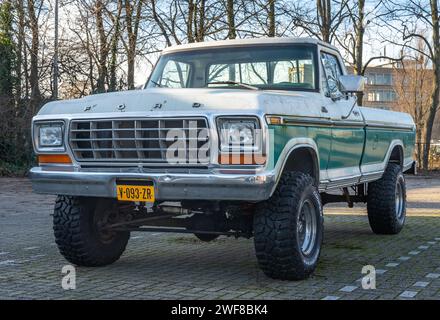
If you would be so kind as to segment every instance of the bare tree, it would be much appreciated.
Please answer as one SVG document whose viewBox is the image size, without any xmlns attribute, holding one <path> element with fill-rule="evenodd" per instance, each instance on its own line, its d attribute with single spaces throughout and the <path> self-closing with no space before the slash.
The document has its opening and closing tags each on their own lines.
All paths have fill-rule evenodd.
<svg viewBox="0 0 440 320">
<path fill-rule="evenodd" d="M 29 24 L 31 31 L 32 39 L 31 43 L 31 47 L 29 51 L 30 55 L 30 80 L 29 78 L 31 93 L 31 110 L 33 115 L 36 112 L 39 102 L 40 104 L 41 96 L 39 84 L 38 70 L 39 62 L 39 32 L 38 13 L 41 9 L 42 3 L 42 0 L 39 4 L 34 1 L 36 0 L 27 0 Z"/>
<path fill-rule="evenodd" d="M 295 6 L 296 10 L 290 14 L 294 22 L 295 27 L 303 29 L 307 34 L 329 43 L 333 43 L 335 39 L 337 31 L 350 14 L 348 6 L 349 4 L 349 0 L 316 0 L 315 4 L 308 2 L 302 2 L 302 6 Z"/>
<path fill-rule="evenodd" d="M 427 170 L 429 166 L 429 156 L 433 127 L 440 101 L 440 30 L 438 4 L 437 0 L 408 0 L 396 2 L 393 0 L 387 0 L 386 3 L 388 14 L 383 21 L 384 27 L 388 28 L 389 31 L 399 35 L 405 49 L 409 49 L 422 55 L 428 60 L 433 74 L 430 101 L 430 105 L 423 134 L 424 144 L 422 168 Z M 385 40 L 393 44 L 402 45 L 399 41 L 388 38 Z M 426 51 L 420 50 L 419 42 L 422 41 L 426 47 Z M 428 31 L 427 33 L 423 29 Z"/>
<path fill-rule="evenodd" d="M 124 4 L 125 12 L 125 27 L 127 35 L 128 41 L 123 41 L 124 45 L 127 55 L 127 81 L 128 89 L 131 90 L 135 88 L 134 80 L 135 66 L 135 62 L 137 50 L 137 44 L 141 19 L 142 18 L 141 13 L 144 6 L 145 0 L 123 0 Z"/>
<path fill-rule="evenodd" d="M 423 143 L 426 123 L 430 108 L 431 102 L 431 95 L 433 75 L 432 70 L 429 66 L 429 61 L 419 53 L 413 58 L 407 58 L 395 69 L 394 76 L 394 89 L 398 97 L 396 104 L 398 110 L 411 114 L 416 124 L 416 141 L 417 159 L 418 163 L 423 163 Z M 420 43 L 419 49 L 423 51 L 423 43 Z"/>
<path fill-rule="evenodd" d="M 380 54 L 371 56 L 367 61 L 364 61 L 364 57 L 365 35 L 367 27 L 372 23 L 370 22 L 381 18 L 387 16 L 388 12 L 382 10 L 383 1 L 379 0 L 375 5 L 366 12 L 365 9 L 365 0 L 357 0 L 346 5 L 346 7 L 348 14 L 348 18 L 345 22 L 344 28 L 340 27 L 334 39 L 337 44 L 345 50 L 347 63 L 353 67 L 354 74 L 361 75 L 363 76 L 368 66 L 376 60 L 383 59 L 390 61 L 397 62 L 401 61 L 403 57 L 395 58 Z M 363 95 L 361 92 L 358 96 L 358 104 L 363 105 Z"/>
<path fill-rule="evenodd" d="M 238 36 L 237 35 L 235 20 L 234 0 L 227 0 L 226 3 L 227 22 L 228 26 L 228 38 L 230 39 L 234 39 Z"/>
</svg>

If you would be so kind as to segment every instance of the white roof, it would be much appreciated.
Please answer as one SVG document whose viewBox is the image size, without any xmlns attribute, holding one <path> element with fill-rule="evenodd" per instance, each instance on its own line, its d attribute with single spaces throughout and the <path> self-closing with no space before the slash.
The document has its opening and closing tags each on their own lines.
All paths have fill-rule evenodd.
<svg viewBox="0 0 440 320">
<path fill-rule="evenodd" d="M 228 40 L 214 41 L 209 41 L 194 43 L 171 46 L 163 50 L 163 53 L 183 51 L 195 49 L 210 48 L 218 47 L 237 46 L 255 45 L 264 44 L 287 44 L 291 43 L 304 44 L 317 44 L 325 46 L 335 50 L 337 50 L 337 48 L 325 42 L 316 39 L 310 38 L 294 38 L 284 37 L 282 38 L 256 38 Z"/>
</svg>

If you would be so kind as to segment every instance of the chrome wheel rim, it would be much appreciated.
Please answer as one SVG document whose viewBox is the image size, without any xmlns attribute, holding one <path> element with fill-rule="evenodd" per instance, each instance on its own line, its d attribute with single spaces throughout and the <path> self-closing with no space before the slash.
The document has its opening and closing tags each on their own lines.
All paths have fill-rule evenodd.
<svg viewBox="0 0 440 320">
<path fill-rule="evenodd" d="M 398 179 L 396 185 L 395 204 L 396 216 L 400 221 L 403 217 L 404 213 L 404 201 L 403 188 L 401 179 Z"/>
<path fill-rule="evenodd" d="M 297 229 L 301 251 L 305 255 L 309 255 L 313 250 L 315 246 L 317 233 L 317 221 L 316 208 L 310 200 L 306 200 L 302 203 L 298 220 Z"/>
</svg>

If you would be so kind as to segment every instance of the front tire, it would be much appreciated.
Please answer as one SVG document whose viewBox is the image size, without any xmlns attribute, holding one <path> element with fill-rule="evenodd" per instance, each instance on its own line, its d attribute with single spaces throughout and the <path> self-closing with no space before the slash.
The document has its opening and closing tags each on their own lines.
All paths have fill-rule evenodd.
<svg viewBox="0 0 440 320">
<path fill-rule="evenodd" d="M 130 236 L 130 232 L 106 232 L 99 228 L 111 221 L 111 217 L 118 214 L 116 204 L 114 200 L 110 199 L 86 198 L 63 196 L 57 196 L 53 217 L 55 241 L 58 246 L 60 253 L 70 262 L 79 266 L 93 267 L 109 265 L 119 259 L 125 249 Z"/>
<path fill-rule="evenodd" d="M 301 172 L 288 172 L 282 176 L 275 192 L 271 198 L 258 206 L 254 218 L 254 241 L 256 254 L 259 265 L 263 272 L 268 276 L 275 279 L 290 280 L 303 280 L 310 276 L 316 268 L 319 258 L 323 236 L 323 212 L 319 193 L 312 177 Z"/>
<path fill-rule="evenodd" d="M 400 165 L 391 162 L 386 169 L 383 176 L 380 180 L 370 183 L 368 187 L 367 206 L 369 223 L 373 232 L 377 234 L 398 234 L 403 228 L 406 218 L 406 186 L 404 177 Z"/>
</svg>

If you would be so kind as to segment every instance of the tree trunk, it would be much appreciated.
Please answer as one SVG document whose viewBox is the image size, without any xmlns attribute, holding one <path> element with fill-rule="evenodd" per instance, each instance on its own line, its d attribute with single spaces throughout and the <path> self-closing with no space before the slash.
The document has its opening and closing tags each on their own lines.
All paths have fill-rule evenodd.
<svg viewBox="0 0 440 320">
<path fill-rule="evenodd" d="M 355 74 L 359 75 L 363 75 L 363 48 L 365 28 L 364 23 L 364 12 L 365 0 L 358 0 L 358 15 L 357 19 L 353 19 L 355 27 L 356 42 L 355 49 Z M 363 103 L 363 98 L 364 94 L 360 92 L 357 96 L 358 105 L 361 106 Z"/>
<path fill-rule="evenodd" d="M 268 36 L 271 37 L 275 37 L 276 35 L 276 27 L 275 8 L 275 1 L 277 0 L 269 0 L 269 15 L 268 13 L 269 27 Z"/>
<path fill-rule="evenodd" d="M 206 0 L 200 0 L 200 4 L 198 10 L 199 13 L 198 18 L 198 27 L 199 25 L 197 32 L 197 42 L 203 42 L 205 37 L 205 16 L 206 4 Z"/>
<path fill-rule="evenodd" d="M 226 10 L 227 14 L 228 26 L 228 38 L 231 39 L 236 39 L 237 35 L 236 32 L 235 19 L 234 4 L 234 0 L 227 0 L 227 5 Z"/>
<path fill-rule="evenodd" d="M 429 168 L 429 160 L 432 131 L 439 103 L 440 98 L 439 94 L 440 86 L 440 37 L 438 9 L 437 0 L 430 0 L 431 8 L 431 16 L 433 28 L 432 32 L 433 52 L 434 55 L 433 60 L 433 89 L 431 99 L 431 106 L 429 111 L 425 129 L 425 137 L 423 160 L 423 169 L 428 170 Z"/>
<path fill-rule="evenodd" d="M 108 48 L 104 26 L 103 14 L 104 6 L 102 0 L 97 0 L 95 8 L 96 22 L 97 29 L 99 40 L 98 74 L 97 85 L 97 93 L 104 93 L 106 90 L 105 83 L 106 85 L 107 69 Z"/>
<path fill-rule="evenodd" d="M 187 33 L 188 43 L 192 43 L 196 41 L 195 40 L 193 33 L 193 24 L 195 20 L 195 5 L 194 0 L 189 0 L 188 3 L 188 9 L 187 28 Z"/>
<path fill-rule="evenodd" d="M 127 62 L 127 80 L 128 90 L 134 89 L 134 75 L 135 59 L 136 41 L 133 28 L 132 14 L 133 8 L 130 0 L 125 0 L 125 16 L 126 24 L 128 39 Z"/>
<path fill-rule="evenodd" d="M 14 43 L 12 32 L 13 16 L 11 1 L 7 0 L 0 4 L 0 96 L 12 100 L 15 79 L 14 74 L 14 65 L 16 60 L 15 56 Z"/>
<path fill-rule="evenodd" d="M 34 0 L 27 0 L 28 8 L 28 12 L 32 38 L 30 53 L 30 80 L 29 78 L 31 92 L 30 103 L 32 115 L 36 113 L 38 107 L 41 99 L 41 95 L 39 85 L 38 65 L 39 47 L 39 27 L 37 18 L 35 10 L 35 5 Z"/>
<path fill-rule="evenodd" d="M 20 103 L 22 96 L 22 76 L 21 78 L 23 63 L 23 49 L 25 45 L 24 41 L 25 39 L 25 28 L 24 7 L 23 0 L 17 0 L 16 4 L 16 8 L 18 19 L 18 26 L 17 24 L 18 32 L 16 54 L 17 59 L 16 62 L 16 75 L 15 92 L 15 96 L 16 104 L 19 110 Z M 17 116 L 19 115 L 19 111 L 17 109 Z"/>
<path fill-rule="evenodd" d="M 152 11 L 152 15 L 154 20 L 159 27 L 168 47 L 172 45 L 170 38 L 164 25 L 162 21 L 157 13 L 156 6 L 156 0 L 150 0 L 151 7 Z"/>
<path fill-rule="evenodd" d="M 118 8 L 117 15 L 113 22 L 114 22 L 115 26 L 115 31 L 112 39 L 111 50 L 111 55 L 109 69 L 109 91 L 112 92 L 116 91 L 117 81 L 116 77 L 117 57 L 117 53 L 120 36 L 120 20 L 122 8 L 122 4 L 121 0 L 118 0 Z"/>
<path fill-rule="evenodd" d="M 317 0 L 317 18 L 322 40 L 326 42 L 330 43 L 330 39 L 331 17 L 331 0 Z"/>
</svg>

